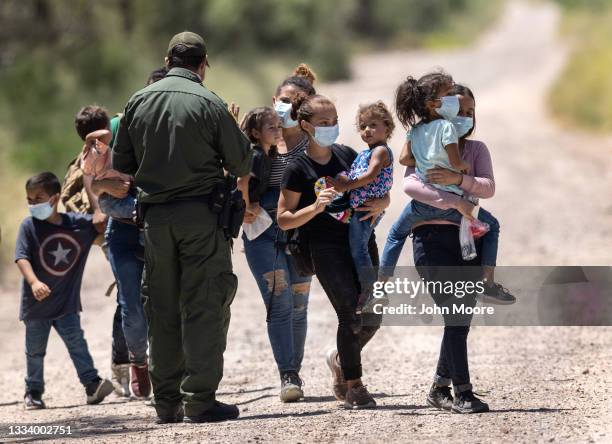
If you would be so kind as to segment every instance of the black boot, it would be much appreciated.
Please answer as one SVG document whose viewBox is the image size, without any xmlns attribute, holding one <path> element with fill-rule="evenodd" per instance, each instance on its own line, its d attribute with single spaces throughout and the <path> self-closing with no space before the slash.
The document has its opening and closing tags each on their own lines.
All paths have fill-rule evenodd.
<svg viewBox="0 0 612 444">
<path fill-rule="evenodd" d="M 446 386 L 438 386 L 434 383 L 431 388 L 427 397 L 427 403 L 432 407 L 445 410 L 450 411 L 453 405 L 454 400 L 451 391 L 450 387 Z"/>
<path fill-rule="evenodd" d="M 485 403 L 476 397 L 471 390 L 467 390 L 458 394 L 454 401 L 451 411 L 454 413 L 480 413 L 489 411 L 489 406 Z"/>
<path fill-rule="evenodd" d="M 185 416 L 184 422 L 192 423 L 217 422 L 236 419 L 239 417 L 239 409 L 234 405 L 230 405 L 215 401 L 214 406 L 198 415 L 192 416 Z"/>
</svg>

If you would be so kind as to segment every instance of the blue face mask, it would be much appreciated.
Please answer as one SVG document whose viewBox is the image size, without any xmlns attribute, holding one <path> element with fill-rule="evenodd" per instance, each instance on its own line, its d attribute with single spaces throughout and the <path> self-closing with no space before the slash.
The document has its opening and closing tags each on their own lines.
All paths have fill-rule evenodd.
<svg viewBox="0 0 612 444">
<path fill-rule="evenodd" d="M 315 134 L 313 138 L 318 145 L 322 147 L 329 147 L 335 143 L 339 135 L 339 125 L 337 124 L 333 126 L 319 126 L 315 127 Z"/>
<path fill-rule="evenodd" d="M 452 118 L 456 117 L 460 109 L 460 105 L 458 96 L 445 96 L 440 98 L 441 102 L 441 106 L 438 108 L 436 108 L 436 112 L 442 117 L 447 120 L 451 120 Z"/>
<path fill-rule="evenodd" d="M 284 102 L 279 100 L 280 101 L 276 101 L 274 108 L 278 115 L 281 120 L 281 126 L 284 128 L 291 128 L 297 126 L 298 122 L 292 119 L 291 116 L 292 104 Z"/>
<path fill-rule="evenodd" d="M 46 220 L 52 215 L 53 211 L 53 207 L 50 203 L 50 201 L 45 202 L 38 204 L 28 205 L 30 213 L 33 217 L 39 220 Z"/>
<path fill-rule="evenodd" d="M 473 117 L 457 116 L 449 120 L 454 126 L 457 132 L 458 137 L 460 138 L 466 135 L 473 127 Z"/>
</svg>

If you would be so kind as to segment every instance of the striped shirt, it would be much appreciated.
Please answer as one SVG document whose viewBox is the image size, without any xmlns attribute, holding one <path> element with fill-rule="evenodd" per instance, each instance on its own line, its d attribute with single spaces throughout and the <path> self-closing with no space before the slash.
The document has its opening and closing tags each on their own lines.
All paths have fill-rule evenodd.
<svg viewBox="0 0 612 444">
<path fill-rule="evenodd" d="M 269 182 L 269 188 L 280 188 L 280 186 L 283 174 L 286 168 L 299 154 L 305 150 L 308 144 L 308 139 L 306 136 L 302 141 L 295 146 L 292 150 L 285 153 L 280 153 L 275 157 L 272 160 L 271 170 Z"/>
</svg>

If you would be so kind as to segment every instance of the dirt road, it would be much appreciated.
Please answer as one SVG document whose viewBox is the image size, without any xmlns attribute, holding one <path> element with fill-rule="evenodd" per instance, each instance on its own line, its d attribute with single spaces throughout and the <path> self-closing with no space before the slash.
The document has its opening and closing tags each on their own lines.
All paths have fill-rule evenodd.
<svg viewBox="0 0 612 444">
<path fill-rule="evenodd" d="M 0 289 L 3 309 L 0 315 L 0 421 L 4 426 L 25 423 L 72 426 L 71 437 L 0 436 L 1 441 L 36 442 L 51 438 L 59 441 L 134 442 L 382 442 L 611 442 L 612 328 L 474 327 L 470 336 L 471 372 L 476 391 L 487 391 L 492 413 L 465 417 L 428 409 L 424 400 L 434 370 L 441 333 L 441 327 L 384 327 L 366 350 L 364 358 L 365 380 L 380 406 L 372 412 L 345 412 L 331 396 L 323 352 L 334 343 L 336 323 L 334 312 L 318 284 L 313 284 L 303 377 L 306 381 L 304 402 L 286 405 L 278 401 L 278 379 L 265 330 L 265 314 L 261 300 L 238 244 L 235 255 L 235 267 L 241 284 L 235 301 L 220 399 L 240 405 L 242 415 L 240 421 L 211 425 L 153 425 L 154 410 L 141 401 L 126 402 L 112 397 L 100 406 L 84 406 L 84 394 L 60 339 L 52 334 L 46 359 L 47 411 L 23 412 L 21 405 L 24 367 L 23 326 L 16 321 L 18 291 L 7 287 Z M 401 52 L 363 56 L 354 61 L 355 79 L 346 83 L 320 86 L 321 91 L 335 98 L 339 109 L 344 144 L 361 147 L 353 125 L 357 104 L 383 98 L 390 105 L 395 87 L 407 74 L 418 75 L 438 65 L 473 88 L 477 97 L 478 126 L 476 137 L 486 142 L 492 151 L 497 182 L 497 196 L 482 204 L 498 217 L 502 225 L 499 265 L 612 265 L 610 246 L 612 223 L 610 140 L 578 134 L 556 126 L 547 118 L 544 101 L 546 92 L 562 66 L 568 51 L 557 36 L 558 11 L 545 3 L 511 3 L 502 20 L 472 48 L 447 53 Z M 111 320 L 115 305 L 102 295 L 112 276 L 99 251 L 94 251 L 90 259 L 83 292 L 85 333 L 99 370 L 109 375 Z M 381 240 L 407 200 L 398 185 L 393 192 L 393 203 L 378 231 Z M 400 149 L 403 133 L 398 129 L 391 146 Z M 401 263 L 411 265 L 411 251 L 408 245 Z M 403 173 L 397 168 L 397 183 Z"/>
</svg>

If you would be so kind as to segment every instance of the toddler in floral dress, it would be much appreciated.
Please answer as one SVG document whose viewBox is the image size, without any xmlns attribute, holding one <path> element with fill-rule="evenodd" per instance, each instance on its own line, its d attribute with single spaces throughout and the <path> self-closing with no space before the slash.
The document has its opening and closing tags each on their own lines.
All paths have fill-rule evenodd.
<svg viewBox="0 0 612 444">
<path fill-rule="evenodd" d="M 336 191 L 341 192 L 350 191 L 350 208 L 354 209 L 363 205 L 366 201 L 385 197 L 391 188 L 393 181 L 393 154 L 387 143 L 394 128 L 393 117 L 383 102 L 379 101 L 375 103 L 361 106 L 357 115 L 357 125 L 362 139 L 369 147 L 359 153 L 353 162 L 348 174 L 342 173 L 334 179 L 328 179 Z M 359 212 L 354 211 L 349 221 L 349 235 L 351 252 L 358 274 L 361 287 L 361 291 L 357 305 L 357 314 L 361 314 L 362 308 L 371 295 L 373 285 L 377 275 L 373 267 L 372 261 L 368 248 L 369 240 L 375 227 L 381 219 L 382 214 L 375 220 L 368 219 L 361 222 Z"/>
</svg>

